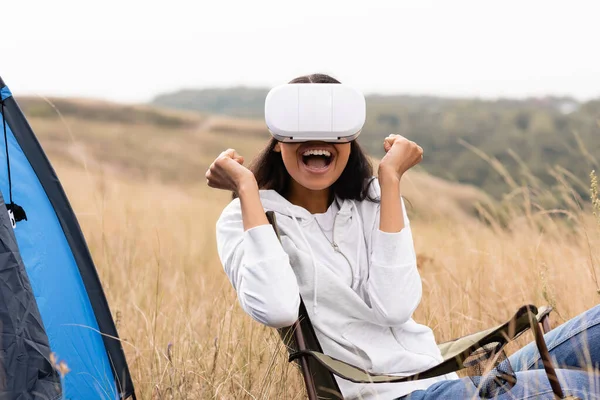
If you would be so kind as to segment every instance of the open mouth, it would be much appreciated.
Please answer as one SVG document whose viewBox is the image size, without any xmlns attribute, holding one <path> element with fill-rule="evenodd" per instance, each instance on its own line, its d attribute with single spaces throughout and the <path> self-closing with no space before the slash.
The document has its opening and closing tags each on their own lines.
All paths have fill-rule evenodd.
<svg viewBox="0 0 600 400">
<path fill-rule="evenodd" d="M 317 172 L 322 172 L 326 171 L 332 162 L 334 158 L 333 154 L 329 150 L 321 149 L 308 149 L 301 153 L 302 162 L 306 168 L 312 171 Z"/>
</svg>

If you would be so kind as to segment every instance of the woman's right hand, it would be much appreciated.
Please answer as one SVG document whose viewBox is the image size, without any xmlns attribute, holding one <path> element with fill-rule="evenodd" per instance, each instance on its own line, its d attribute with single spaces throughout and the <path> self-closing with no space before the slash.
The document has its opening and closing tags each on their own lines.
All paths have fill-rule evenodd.
<svg viewBox="0 0 600 400">
<path fill-rule="evenodd" d="M 233 149 L 228 149 L 220 154 L 211 165 L 205 175 L 209 187 L 225 190 L 232 191 L 239 194 L 239 191 L 247 187 L 253 188 L 257 186 L 256 180 L 252 172 L 247 168 L 243 166 L 244 158 Z"/>
</svg>

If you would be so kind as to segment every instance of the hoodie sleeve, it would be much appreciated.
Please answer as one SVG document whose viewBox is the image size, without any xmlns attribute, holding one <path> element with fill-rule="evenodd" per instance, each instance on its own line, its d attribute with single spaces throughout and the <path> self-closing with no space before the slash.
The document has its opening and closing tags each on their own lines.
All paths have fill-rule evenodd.
<svg viewBox="0 0 600 400">
<path fill-rule="evenodd" d="M 282 247 L 271 225 L 263 225 L 244 231 L 239 200 L 235 199 L 224 211 L 216 224 L 217 244 L 219 256 L 225 271 L 236 292 L 240 303 L 244 311 L 257 321 L 270 327 L 279 328 L 290 326 L 297 320 L 300 301 L 299 289 L 295 275 L 290 265 L 288 256 Z"/>
<path fill-rule="evenodd" d="M 371 305 L 378 319 L 383 325 L 390 326 L 400 325 L 408 321 L 419 304 L 422 296 L 422 282 L 417 268 L 416 257 L 410 224 L 403 199 L 401 199 L 405 226 L 399 233 L 387 233 L 379 230 L 380 216 L 380 208 L 378 203 L 371 234 L 369 276 L 367 284 Z M 375 188 L 379 195 L 379 188 L 378 183 Z"/>
</svg>

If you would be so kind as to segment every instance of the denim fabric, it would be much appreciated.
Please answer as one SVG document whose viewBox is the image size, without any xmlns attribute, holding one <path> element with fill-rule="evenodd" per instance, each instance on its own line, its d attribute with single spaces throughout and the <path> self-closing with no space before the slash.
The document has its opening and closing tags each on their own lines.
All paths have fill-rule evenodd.
<svg viewBox="0 0 600 400">
<path fill-rule="evenodd" d="M 544 337 L 555 366 L 559 368 L 579 368 L 584 369 L 592 366 L 600 370 L 600 304 L 548 332 Z M 533 341 L 509 357 L 511 365 L 515 371 L 535 369 L 544 369 L 536 346 Z"/>
<path fill-rule="evenodd" d="M 555 328 L 544 336 L 550 353 L 555 365 L 561 386 L 566 395 L 572 395 L 584 399 L 600 399 L 600 324 L 600 306 L 596 306 Z M 542 399 L 555 400 L 534 342 L 527 345 L 509 357 L 511 365 L 516 373 L 518 383 L 507 392 L 499 395 L 494 398 L 515 400 L 530 399 Z M 439 382 L 424 390 L 416 391 L 400 399 L 404 400 L 441 399 L 463 399 L 478 398 L 478 392 L 470 377 L 457 380 Z M 595 373 L 587 372 L 583 370 L 592 367 L 596 369 Z"/>
</svg>

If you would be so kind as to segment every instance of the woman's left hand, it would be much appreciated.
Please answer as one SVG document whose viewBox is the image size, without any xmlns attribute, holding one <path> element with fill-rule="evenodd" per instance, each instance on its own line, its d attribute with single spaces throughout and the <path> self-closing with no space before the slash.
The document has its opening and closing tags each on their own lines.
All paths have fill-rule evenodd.
<svg viewBox="0 0 600 400">
<path fill-rule="evenodd" d="M 387 153 L 382 159 L 379 165 L 379 176 L 393 176 L 400 179 L 404 173 L 422 161 L 423 157 L 423 149 L 414 142 L 407 139 L 400 135 L 391 134 L 384 141 L 384 149 Z"/>
</svg>

